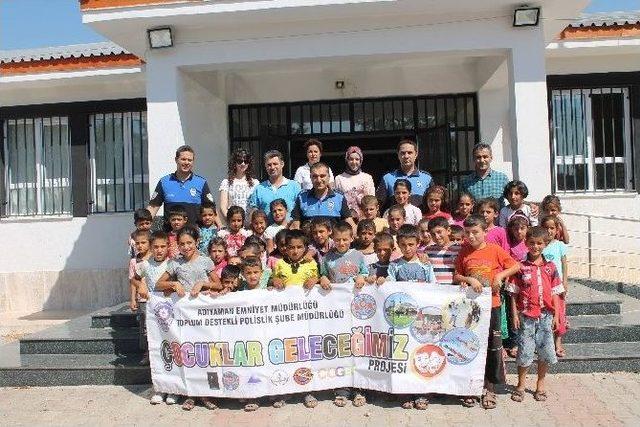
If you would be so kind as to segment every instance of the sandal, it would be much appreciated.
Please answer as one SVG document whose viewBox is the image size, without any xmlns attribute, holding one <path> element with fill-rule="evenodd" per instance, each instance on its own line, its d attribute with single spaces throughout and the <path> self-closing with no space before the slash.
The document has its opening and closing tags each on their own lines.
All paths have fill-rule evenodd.
<svg viewBox="0 0 640 427">
<path fill-rule="evenodd" d="M 425 397 L 419 397 L 414 400 L 414 405 L 415 409 L 420 410 L 425 410 L 428 408 L 429 400 Z"/>
<path fill-rule="evenodd" d="M 192 410 L 195 406 L 195 401 L 193 398 L 189 397 L 183 402 L 182 407 L 182 409 L 186 411 L 188 411 Z"/>
<path fill-rule="evenodd" d="M 497 405 L 496 396 L 494 392 L 490 392 L 488 391 L 482 396 L 481 401 L 482 405 L 484 409 L 495 409 Z"/>
<path fill-rule="evenodd" d="M 272 407 L 278 409 L 283 407 L 286 403 L 285 399 L 281 398 L 277 398 L 272 401 Z"/>
<path fill-rule="evenodd" d="M 348 398 L 346 396 L 342 396 L 338 395 L 336 397 L 335 395 L 333 402 L 336 406 L 340 407 L 344 407 L 346 406 L 348 402 Z"/>
<path fill-rule="evenodd" d="M 318 402 L 318 400 L 311 394 L 307 394 L 304 398 L 304 406 L 308 408 L 314 408 L 317 406 Z"/>
<path fill-rule="evenodd" d="M 245 412 L 251 412 L 256 411 L 259 407 L 257 401 L 250 401 L 250 402 L 245 404 L 244 409 Z"/>
<path fill-rule="evenodd" d="M 414 401 L 410 399 L 405 401 L 404 401 L 401 403 L 401 407 L 404 409 L 413 409 L 414 407 Z"/>
<path fill-rule="evenodd" d="M 522 402 L 524 399 L 524 390 L 520 390 L 516 389 L 512 392 L 511 396 L 511 400 L 515 401 L 516 402 Z"/>
<path fill-rule="evenodd" d="M 218 409 L 218 407 L 212 399 L 208 398 L 201 398 L 201 401 L 204 407 L 209 410 L 213 410 Z"/>
<path fill-rule="evenodd" d="M 518 349 L 517 347 L 515 347 L 508 349 L 507 352 L 510 358 L 516 358 L 517 357 Z"/>
<path fill-rule="evenodd" d="M 363 406 L 367 404 L 366 396 L 365 395 L 361 393 L 356 391 L 354 395 L 352 403 L 354 407 L 359 407 Z"/>
<path fill-rule="evenodd" d="M 477 402 L 477 399 L 474 397 L 464 397 L 461 402 L 463 406 L 468 408 L 475 407 Z"/>
<path fill-rule="evenodd" d="M 560 348 L 556 350 L 556 356 L 560 358 L 564 358 L 566 356 L 566 352 L 564 348 Z"/>
<path fill-rule="evenodd" d="M 547 395 L 546 391 L 536 391 L 534 394 L 534 399 L 537 401 L 546 401 L 547 399 Z"/>
</svg>

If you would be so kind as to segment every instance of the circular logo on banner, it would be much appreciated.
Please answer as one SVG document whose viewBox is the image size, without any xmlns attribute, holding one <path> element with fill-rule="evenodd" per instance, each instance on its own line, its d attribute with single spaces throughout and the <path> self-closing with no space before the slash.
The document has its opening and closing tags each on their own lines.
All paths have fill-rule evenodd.
<svg viewBox="0 0 640 427">
<path fill-rule="evenodd" d="M 407 294 L 399 292 L 389 295 L 384 302 L 384 313 L 386 321 L 395 328 L 400 329 L 406 328 L 412 324 L 418 311 L 417 304 L 413 298 Z"/>
<path fill-rule="evenodd" d="M 222 381 L 223 385 L 226 390 L 231 391 L 238 389 L 239 385 L 239 376 L 233 372 L 229 371 L 225 371 L 222 376 Z"/>
<path fill-rule="evenodd" d="M 473 361 L 478 354 L 480 347 L 479 338 L 471 331 L 464 328 L 455 328 L 448 332 L 445 335 L 440 342 L 440 346 L 445 350 L 447 361 L 455 365 L 464 365 Z"/>
<path fill-rule="evenodd" d="M 420 343 L 435 343 L 439 341 L 446 332 L 440 308 L 435 306 L 428 306 L 419 309 L 416 315 L 415 319 L 410 328 L 411 335 Z"/>
<path fill-rule="evenodd" d="M 357 294 L 353 299 L 351 305 L 351 311 L 353 316 L 358 319 L 363 320 L 371 318 L 375 314 L 377 306 L 375 299 L 373 296 L 366 294 Z"/>
<path fill-rule="evenodd" d="M 444 305 L 442 309 L 442 314 L 445 327 L 448 330 L 456 328 L 461 328 L 474 329 L 477 325 L 480 319 L 481 309 L 477 302 L 471 299 L 463 297 L 457 297 Z"/>
<path fill-rule="evenodd" d="M 413 356 L 413 367 L 417 374 L 427 379 L 433 378 L 441 373 L 445 368 L 447 360 L 444 351 L 439 346 L 431 344 L 426 344 L 416 349 Z"/>
<path fill-rule="evenodd" d="M 308 368 L 302 367 L 303 368 L 299 368 L 293 373 L 293 378 L 296 383 L 300 385 L 305 385 L 309 383 L 312 379 L 313 375 L 312 371 Z"/>
<path fill-rule="evenodd" d="M 286 385 L 289 379 L 288 375 L 283 371 L 281 370 L 275 370 L 271 376 L 270 380 L 273 385 L 277 386 L 281 386 Z"/>
</svg>

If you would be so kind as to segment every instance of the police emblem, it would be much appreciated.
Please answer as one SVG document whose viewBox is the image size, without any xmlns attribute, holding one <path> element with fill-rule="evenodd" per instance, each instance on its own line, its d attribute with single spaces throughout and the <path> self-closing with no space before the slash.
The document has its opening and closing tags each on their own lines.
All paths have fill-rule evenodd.
<svg viewBox="0 0 640 427">
<path fill-rule="evenodd" d="M 335 203 L 332 201 L 328 201 L 327 204 L 328 209 L 331 211 L 333 211 L 335 207 Z"/>
<path fill-rule="evenodd" d="M 189 191 L 191 196 L 194 197 L 196 197 L 197 193 L 197 190 L 195 188 L 191 188 Z"/>
</svg>

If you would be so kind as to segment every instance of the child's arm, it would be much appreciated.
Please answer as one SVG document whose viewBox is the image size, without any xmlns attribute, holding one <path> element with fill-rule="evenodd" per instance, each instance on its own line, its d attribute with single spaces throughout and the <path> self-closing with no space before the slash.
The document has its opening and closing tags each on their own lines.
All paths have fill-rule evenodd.
<svg viewBox="0 0 640 427">
<path fill-rule="evenodd" d="M 391 263 L 388 268 L 387 272 L 387 276 L 385 280 L 385 282 L 395 282 L 397 281 L 396 276 L 396 265 L 395 263 Z"/>
<path fill-rule="evenodd" d="M 509 295 L 511 302 L 511 311 L 512 323 L 515 330 L 519 330 L 520 328 L 520 321 L 516 305 L 516 299 L 515 294 L 510 293 Z"/>
<path fill-rule="evenodd" d="M 471 286 L 475 293 L 481 293 L 483 287 L 479 280 L 473 277 L 469 276 L 464 276 L 456 272 L 454 275 L 454 282 L 459 284 L 462 288 L 466 288 L 467 286 Z"/>
<path fill-rule="evenodd" d="M 319 283 L 323 290 L 331 290 L 331 283 L 327 276 L 323 275 L 324 276 L 321 276 Z"/>
<path fill-rule="evenodd" d="M 560 324 L 559 317 L 559 311 L 556 307 L 559 307 L 561 303 L 560 296 L 557 294 L 553 294 L 552 297 L 553 305 L 557 309 L 554 309 L 553 328 L 554 333 L 555 331 L 556 333 Z"/>
<path fill-rule="evenodd" d="M 305 280 L 304 284 L 304 288 L 309 289 L 310 289 L 314 286 L 319 282 L 319 274 L 317 265 L 314 260 L 312 268 L 309 273 L 309 277 Z"/>
<path fill-rule="evenodd" d="M 135 279 L 131 279 L 129 280 L 130 290 L 130 303 L 129 305 L 131 310 L 134 311 L 138 309 L 137 300 L 137 283 Z"/>
<path fill-rule="evenodd" d="M 272 238 L 268 238 L 266 244 L 266 250 L 267 254 L 271 254 L 275 248 L 275 246 L 274 242 Z"/>
<path fill-rule="evenodd" d="M 511 266 L 500 272 L 495 275 L 492 282 L 492 291 L 497 292 L 500 290 L 502 283 L 506 278 L 512 276 L 520 271 L 520 264 L 516 262 Z"/>
<path fill-rule="evenodd" d="M 216 211 L 214 218 L 214 222 L 215 226 L 219 229 L 223 228 L 221 227 L 223 226 L 219 216 L 218 215 Z"/>
<path fill-rule="evenodd" d="M 565 289 L 565 295 L 568 290 L 568 270 L 567 272 L 568 266 L 566 254 L 561 257 L 561 263 L 563 271 L 562 278 L 562 283 Z"/>
<path fill-rule="evenodd" d="M 160 291 L 164 291 L 175 292 L 179 297 L 183 297 L 186 294 L 183 286 L 179 282 L 170 280 L 171 278 L 170 274 L 166 271 L 160 278 L 157 283 L 156 290 Z"/>
</svg>

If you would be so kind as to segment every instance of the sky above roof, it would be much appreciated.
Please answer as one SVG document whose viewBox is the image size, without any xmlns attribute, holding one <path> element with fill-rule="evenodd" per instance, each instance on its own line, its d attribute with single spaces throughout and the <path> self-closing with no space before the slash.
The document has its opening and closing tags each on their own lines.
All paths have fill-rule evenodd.
<svg viewBox="0 0 640 427">
<path fill-rule="evenodd" d="M 21 49 L 97 42 L 105 40 L 102 36 L 82 24 L 78 0 L 0 0 L 0 49 L 4 50 L 13 49 Z M 605 12 L 631 10 L 640 10 L 640 0 L 593 0 L 584 12 Z"/>
</svg>

